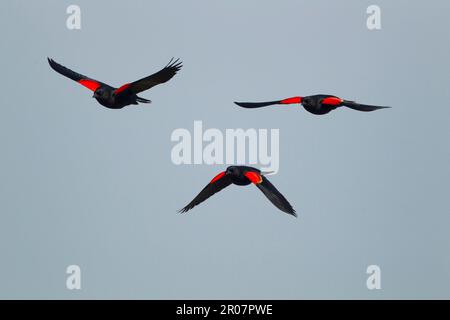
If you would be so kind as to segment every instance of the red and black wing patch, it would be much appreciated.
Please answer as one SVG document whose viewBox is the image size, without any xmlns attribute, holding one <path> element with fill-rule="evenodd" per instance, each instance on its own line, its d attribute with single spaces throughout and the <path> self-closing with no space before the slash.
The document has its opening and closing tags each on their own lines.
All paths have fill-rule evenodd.
<svg viewBox="0 0 450 320">
<path fill-rule="evenodd" d="M 131 83 L 126 84 L 115 90 L 115 94 L 130 92 L 136 94 L 143 91 L 147 90 L 159 84 L 164 83 L 168 81 L 180 70 L 182 66 L 182 62 L 179 61 L 179 59 L 173 60 L 173 57 L 169 62 L 164 68 L 157 72 L 149 76 L 136 81 Z"/>
<path fill-rule="evenodd" d="M 231 179 L 225 175 L 225 172 L 221 172 L 213 178 L 209 184 L 203 188 L 203 190 L 187 205 L 178 212 L 184 213 L 190 210 L 199 204 L 203 202 L 216 193 L 220 191 L 225 188 L 231 184 Z"/>
<path fill-rule="evenodd" d="M 280 104 L 297 104 L 301 103 L 302 99 L 302 97 L 298 96 L 297 97 L 293 97 L 281 100 L 264 102 L 233 102 L 237 105 L 244 108 L 258 108 L 263 107 Z"/>
<path fill-rule="evenodd" d="M 343 100 L 342 105 L 343 105 L 355 110 L 367 112 L 373 111 L 381 109 L 390 108 L 389 106 L 379 106 L 360 104 L 358 103 L 353 101 Z"/>
<path fill-rule="evenodd" d="M 331 96 L 330 96 L 323 99 L 322 99 L 321 103 L 323 104 L 335 106 L 340 106 L 342 104 L 343 100 L 343 99 L 337 97 Z"/>
<path fill-rule="evenodd" d="M 292 215 L 296 217 L 296 213 L 292 206 L 287 200 L 275 187 L 267 178 L 260 174 L 255 172 L 248 172 L 244 175 L 260 189 L 269 200 L 279 209 L 284 212 Z"/>
<path fill-rule="evenodd" d="M 252 182 L 252 183 L 257 184 L 261 183 L 263 180 L 262 175 L 260 173 L 252 171 L 248 171 L 243 174 Z"/>
<path fill-rule="evenodd" d="M 79 83 L 89 89 L 93 91 L 97 90 L 99 87 L 103 86 L 107 86 L 107 85 L 99 81 L 90 78 L 78 73 L 71 70 L 59 64 L 52 59 L 48 58 L 49 65 L 50 65 L 52 69 L 61 74 Z"/>
</svg>

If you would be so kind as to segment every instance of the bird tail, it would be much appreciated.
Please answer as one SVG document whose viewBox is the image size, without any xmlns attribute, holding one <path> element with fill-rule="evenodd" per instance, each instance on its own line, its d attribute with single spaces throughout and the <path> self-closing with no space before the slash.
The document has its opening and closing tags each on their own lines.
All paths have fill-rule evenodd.
<svg viewBox="0 0 450 320">
<path fill-rule="evenodd" d="M 136 101 L 142 103 L 151 103 L 151 100 L 145 99 L 140 97 L 136 97 Z"/>
<path fill-rule="evenodd" d="M 367 112 L 373 111 L 381 109 L 390 108 L 389 106 L 378 106 L 361 104 L 351 101 L 344 100 L 341 104 L 355 110 Z"/>
<path fill-rule="evenodd" d="M 301 97 L 291 97 L 293 98 L 289 98 L 281 100 L 265 102 L 233 102 L 237 105 L 244 108 L 257 108 L 280 104 L 290 104 L 301 103 Z"/>
</svg>

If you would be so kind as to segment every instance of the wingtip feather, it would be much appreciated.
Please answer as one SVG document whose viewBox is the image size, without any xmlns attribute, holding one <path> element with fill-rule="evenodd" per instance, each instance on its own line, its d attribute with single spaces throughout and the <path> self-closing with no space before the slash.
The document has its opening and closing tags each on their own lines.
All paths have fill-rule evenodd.
<svg viewBox="0 0 450 320">
<path fill-rule="evenodd" d="M 182 214 L 183 214 L 190 210 L 192 208 L 185 207 L 183 208 L 178 210 L 177 213 Z"/>
<path fill-rule="evenodd" d="M 180 58 L 178 58 L 174 60 L 174 58 L 171 58 L 171 59 L 167 65 L 166 64 L 165 68 L 171 68 L 175 69 L 175 72 L 179 71 L 183 65 L 182 66 L 182 61 L 180 61 Z"/>
</svg>

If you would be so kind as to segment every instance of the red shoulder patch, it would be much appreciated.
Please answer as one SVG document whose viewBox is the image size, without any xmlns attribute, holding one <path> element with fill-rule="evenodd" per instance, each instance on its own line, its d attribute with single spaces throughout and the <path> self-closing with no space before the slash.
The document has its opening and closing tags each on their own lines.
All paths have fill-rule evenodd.
<svg viewBox="0 0 450 320">
<path fill-rule="evenodd" d="M 258 184 L 262 182 L 262 176 L 259 174 L 258 173 L 249 171 L 244 174 L 252 183 L 257 184 Z"/>
<path fill-rule="evenodd" d="M 128 83 L 126 84 L 125 84 L 120 87 L 113 92 L 116 94 L 118 94 L 122 92 L 130 87 L 130 84 Z"/>
<path fill-rule="evenodd" d="M 293 97 L 285 99 L 280 101 L 280 104 L 290 104 L 301 103 L 302 99 L 302 97 L 298 96 L 297 97 Z"/>
<path fill-rule="evenodd" d="M 222 172 L 217 175 L 211 180 L 210 184 L 214 183 L 219 180 L 225 176 L 225 172 Z"/>
<path fill-rule="evenodd" d="M 86 79 L 82 79 L 78 81 L 80 84 L 93 91 L 96 91 L 101 85 L 101 84 L 95 81 Z"/>
<path fill-rule="evenodd" d="M 336 106 L 341 104 L 343 100 L 337 97 L 327 97 L 322 100 L 322 104 L 332 105 Z"/>
</svg>

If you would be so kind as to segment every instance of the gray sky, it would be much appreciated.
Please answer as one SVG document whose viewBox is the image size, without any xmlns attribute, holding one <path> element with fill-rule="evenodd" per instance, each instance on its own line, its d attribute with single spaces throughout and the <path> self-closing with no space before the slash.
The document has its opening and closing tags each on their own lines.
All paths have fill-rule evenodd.
<svg viewBox="0 0 450 320">
<path fill-rule="evenodd" d="M 448 198 L 450 171 L 448 86 L 450 78 L 448 32 L 450 3 L 446 1 L 419 2 L 403 1 L 135 1 L 7 1 L 0 12 L 2 88 L 0 126 L 1 167 L 0 202 L 0 298 L 257 298 L 291 299 L 310 298 L 450 298 L 450 222 Z M 177 214 L 223 166 L 172 164 L 170 135 L 176 127 L 192 130 L 194 120 L 201 120 L 206 128 L 280 128 L 280 171 L 270 179 L 298 210 L 298 220 L 276 210 L 255 187 L 230 187 L 185 215 Z M 52 71 L 45 60 L 47 56 L 81 73 L 116 86 L 156 72 L 173 56 L 182 58 L 185 67 L 170 82 L 141 94 L 153 104 L 108 111 L 91 98 L 91 92 Z M 295 106 L 244 111 L 231 103 L 236 100 L 268 100 L 326 92 L 370 104 L 392 105 L 393 109 L 367 113 L 341 109 L 319 118 Z M 82 290 L 67 291 L 65 268 L 74 263 L 82 269 Z M 382 289 L 370 291 L 366 288 L 366 267 L 372 263 L 382 267 Z M 371 3 L 381 6 L 382 30 L 369 31 L 366 26 L 366 9 Z M 66 29 L 66 7 L 74 3 L 81 7 L 82 30 Z"/>
</svg>

